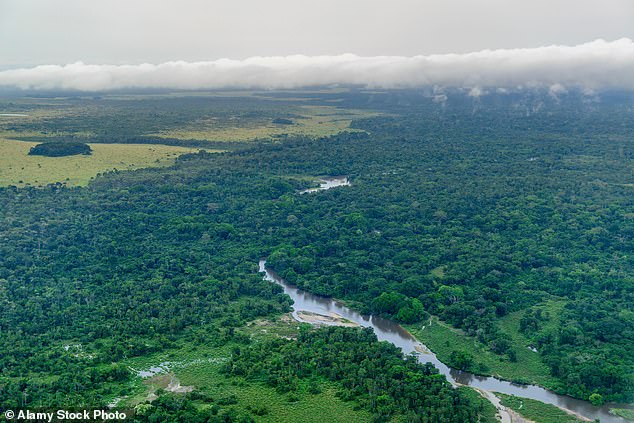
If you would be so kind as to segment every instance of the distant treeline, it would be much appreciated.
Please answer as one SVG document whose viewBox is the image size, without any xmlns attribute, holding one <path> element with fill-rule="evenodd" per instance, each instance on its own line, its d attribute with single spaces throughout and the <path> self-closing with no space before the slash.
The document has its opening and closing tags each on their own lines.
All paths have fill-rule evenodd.
<svg viewBox="0 0 634 423">
<path fill-rule="evenodd" d="M 495 353 L 502 361 L 513 362 L 515 346 L 497 323 L 511 312 L 522 313 L 521 331 L 534 343 L 542 360 L 559 381 L 558 390 L 583 399 L 630 401 L 634 395 L 634 283 L 634 226 L 631 182 L 634 132 L 631 108 L 593 102 L 590 106 L 559 104 L 540 114 L 505 108 L 480 109 L 472 102 L 450 112 L 401 92 L 374 97 L 390 115 L 353 123 L 371 135 L 344 134 L 325 139 L 296 138 L 259 144 L 232 153 L 190 155 L 167 168 L 108 173 L 84 188 L 0 188 L 0 351 L 0 407 L 15 408 L 27 397 L 32 406 L 104 404 L 109 397 L 129 394 L 128 375 L 117 365 L 125 358 L 167 350 L 177 342 L 224 344 L 250 342 L 239 337 L 234 329 L 256 318 L 289 311 L 289 299 L 257 273 L 257 260 L 268 256 L 270 265 L 290 282 L 312 292 L 339 297 L 361 310 L 412 323 L 434 314 Z M 438 406 L 448 421 L 473 416 L 465 407 L 448 407 L 466 398 L 445 389 L 444 377 L 404 362 L 399 369 L 390 348 L 352 331 L 318 331 L 301 339 L 238 348 L 233 361 L 249 377 L 259 374 L 252 358 L 269 351 L 281 358 L 279 362 L 262 361 L 262 375 L 304 379 L 304 374 L 335 380 L 337 353 L 356 354 L 346 339 L 363 342 L 363 354 L 386 353 L 390 363 L 371 357 L 342 380 L 345 396 L 380 414 L 407 414 L 426 401 L 409 390 L 418 386 L 412 375 L 421 372 L 420 381 L 439 394 Z M 307 195 L 297 195 L 315 176 L 348 175 L 353 185 Z M 552 300 L 565 304 L 559 316 L 545 316 L 536 310 Z M 82 343 L 86 355 L 70 355 L 62 346 L 70 340 Z M 178 122 L 198 116 L 193 103 L 177 117 Z M 341 337 L 337 351 L 322 343 Z M 165 410 L 178 408 L 177 401 L 164 400 Z M 151 122 L 151 106 L 138 112 Z M 408 401 L 394 403 L 395 391 Z M 314 367 L 301 358 L 309 357 L 314 352 Z M 284 366 L 286 357 L 297 367 Z"/>
<path fill-rule="evenodd" d="M 12 139 L 23 141 L 32 142 L 66 144 L 84 144 L 88 143 L 95 144 L 154 144 L 208 149 L 213 150 L 235 150 L 247 147 L 254 142 L 232 142 L 197 140 L 184 140 L 171 138 L 136 136 L 94 136 L 89 137 L 83 136 L 65 136 L 24 136 L 12 137 Z"/>
</svg>

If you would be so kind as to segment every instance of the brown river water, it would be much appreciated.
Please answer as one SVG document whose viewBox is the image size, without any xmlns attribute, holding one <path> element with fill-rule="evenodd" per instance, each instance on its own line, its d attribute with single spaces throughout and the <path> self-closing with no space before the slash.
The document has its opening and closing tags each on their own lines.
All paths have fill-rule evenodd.
<svg viewBox="0 0 634 423">
<path fill-rule="evenodd" d="M 476 388 L 489 397 L 491 392 L 498 392 L 536 400 L 569 410 L 579 416 L 593 421 L 598 419 L 602 423 L 628 423 L 626 419 L 610 414 L 608 405 L 597 407 L 588 402 L 557 394 L 541 387 L 534 385 L 523 385 L 510 382 L 491 377 L 480 376 L 450 368 L 443 363 L 427 348 L 396 322 L 391 320 L 371 315 L 363 315 L 351 309 L 334 299 L 309 293 L 289 284 L 273 271 L 265 267 L 266 261 L 262 259 L 259 263 L 259 270 L 264 273 L 264 278 L 282 286 L 285 293 L 293 299 L 293 315 L 297 321 L 302 321 L 297 313 L 303 311 L 326 315 L 336 314 L 363 327 L 371 327 L 379 340 L 389 342 L 400 348 L 404 354 L 415 354 L 421 363 L 431 362 L 453 385 L 463 384 Z M 321 187 L 303 191 L 300 194 L 310 193 L 350 184 L 347 178 L 331 178 L 321 180 Z M 510 421 L 509 414 L 498 408 L 503 421 Z M 612 407 L 628 407 L 611 404 Z"/>
<path fill-rule="evenodd" d="M 293 315 L 298 322 L 303 320 L 296 314 L 301 311 L 305 311 L 323 315 L 330 315 L 334 313 L 363 327 L 371 327 L 379 340 L 387 341 L 400 348 L 404 354 L 415 354 L 421 363 L 431 362 L 453 385 L 460 384 L 467 385 L 483 391 L 503 393 L 536 400 L 570 410 L 576 414 L 591 420 L 599 419 L 603 423 L 629 423 L 625 419 L 610 414 L 608 405 L 597 407 L 588 402 L 557 394 L 536 385 L 522 385 L 502 380 L 492 377 L 485 377 L 449 368 L 443 363 L 428 349 L 397 323 L 391 320 L 371 315 L 363 315 L 347 307 L 334 299 L 309 293 L 289 284 L 273 271 L 265 267 L 265 261 L 261 260 L 259 264 L 261 272 L 265 274 L 264 278 L 282 286 L 285 293 L 293 299 Z"/>
</svg>

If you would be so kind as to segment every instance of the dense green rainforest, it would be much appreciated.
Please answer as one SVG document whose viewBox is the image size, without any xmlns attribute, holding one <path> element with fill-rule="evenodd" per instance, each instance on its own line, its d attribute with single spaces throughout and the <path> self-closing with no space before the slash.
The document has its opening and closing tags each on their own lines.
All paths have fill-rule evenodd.
<svg viewBox="0 0 634 423">
<path fill-rule="evenodd" d="M 522 312 L 521 330 L 534 344 L 562 393 L 597 401 L 632 401 L 634 393 L 634 195 L 634 114 L 630 97 L 589 101 L 575 97 L 561 101 L 533 99 L 528 105 L 495 97 L 438 104 L 416 92 L 346 95 L 340 106 L 378 109 L 382 115 L 353 121 L 353 128 L 362 130 L 319 139 L 295 137 L 232 145 L 230 152 L 183 155 L 172 168 L 105 173 L 87 187 L 0 188 L 0 409 L 22 406 L 104 406 L 113 395 L 125 395 L 126 383 L 134 376 L 121 360 L 168 349 L 180 341 L 201 345 L 230 345 L 233 353 L 223 372 L 288 392 L 305 383 L 336 383 L 343 399 L 353 401 L 380 421 L 402 414 L 411 421 L 438 422 L 478 421 L 480 402 L 450 386 L 433 368 L 403 359 L 398 350 L 358 328 L 303 329 L 297 338 L 255 342 L 235 330 L 252 320 L 290 311 L 290 300 L 257 272 L 257 260 L 267 256 L 269 265 L 289 281 L 311 292 L 342 298 L 361 310 L 412 324 L 436 316 L 472 337 L 506 361 L 516 361 L 516 347 L 495 322 L 510 313 Z M 221 403 L 206 409 L 204 391 L 184 397 L 159 396 L 152 413 L 136 416 L 141 421 L 161 421 L 158 416 L 193 421 L 245 421 L 254 418 Z M 352 186 L 311 194 L 297 194 L 319 176 L 347 175 Z M 552 301 L 564 304 L 557 316 L 542 311 Z M 81 343 L 83 354 L 69 354 L 62 345 Z M 467 358 L 463 367 L 477 370 L 477 357 Z"/>
</svg>

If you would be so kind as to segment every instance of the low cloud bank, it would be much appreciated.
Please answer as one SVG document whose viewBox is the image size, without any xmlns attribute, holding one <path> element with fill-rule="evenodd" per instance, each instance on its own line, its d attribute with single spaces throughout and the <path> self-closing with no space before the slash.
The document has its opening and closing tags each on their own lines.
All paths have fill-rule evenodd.
<svg viewBox="0 0 634 423">
<path fill-rule="evenodd" d="M 447 54 L 409 57 L 395 56 L 361 57 L 350 54 L 331 56 L 316 56 L 254 57 L 243 60 L 223 59 L 205 62 L 190 62 L 176 61 L 159 64 L 123 65 L 92 65 L 77 63 L 62 66 L 44 65 L 26 69 L 14 69 L 0 72 L 0 87 L 40 90 L 60 90 L 103 91 L 134 88 L 203 89 L 237 88 L 282 89 L 330 85 L 359 85 L 377 88 L 403 88 L 427 86 L 455 87 L 475 89 L 500 88 L 512 89 L 531 88 L 550 88 L 556 90 L 578 88 L 591 90 L 618 89 L 634 90 L 634 42 L 628 38 L 609 42 L 599 40 L 575 46 L 550 46 L 537 48 L 488 50 L 465 54 Z"/>
</svg>

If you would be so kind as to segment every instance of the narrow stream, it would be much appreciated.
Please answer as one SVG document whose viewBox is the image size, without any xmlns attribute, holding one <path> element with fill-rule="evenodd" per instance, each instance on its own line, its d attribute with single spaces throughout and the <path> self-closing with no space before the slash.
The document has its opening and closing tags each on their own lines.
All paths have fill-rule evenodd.
<svg viewBox="0 0 634 423">
<path fill-rule="evenodd" d="M 578 415 L 591 420 L 598 420 L 602 423 L 629 423 L 625 419 L 610 414 L 608 405 L 597 407 L 588 402 L 557 394 L 535 385 L 521 385 L 491 377 L 485 377 L 449 368 L 436 357 L 434 353 L 416 339 L 396 322 L 373 315 L 367 316 L 350 309 L 334 299 L 309 293 L 289 284 L 273 271 L 265 267 L 266 261 L 262 259 L 259 263 L 259 270 L 264 273 L 264 278 L 282 286 L 285 293 L 294 300 L 293 315 L 296 320 L 303 321 L 296 313 L 304 311 L 325 315 L 334 313 L 363 327 L 372 327 L 379 340 L 388 341 L 402 349 L 404 354 L 415 354 L 421 363 L 431 362 L 453 385 L 460 384 L 467 385 L 480 390 L 489 396 L 491 392 L 498 392 L 536 400 L 563 408 L 571 411 Z M 301 191 L 300 194 L 328 189 L 344 185 L 350 185 L 347 178 L 339 178 L 323 179 L 319 188 Z M 498 409 L 503 422 L 510 421 L 510 417 L 503 407 Z"/>
</svg>

